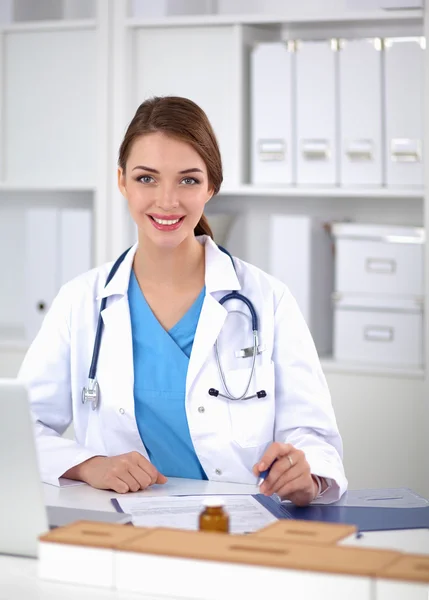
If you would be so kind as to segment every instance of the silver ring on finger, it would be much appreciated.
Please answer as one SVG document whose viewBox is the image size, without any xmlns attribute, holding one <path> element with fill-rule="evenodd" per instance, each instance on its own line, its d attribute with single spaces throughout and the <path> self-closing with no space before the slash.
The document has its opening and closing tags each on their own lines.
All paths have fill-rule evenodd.
<svg viewBox="0 0 429 600">
<path fill-rule="evenodd" d="M 294 463 L 292 458 L 288 453 L 287 457 L 289 461 L 290 465 L 290 467 L 293 467 L 294 465 Z"/>
</svg>

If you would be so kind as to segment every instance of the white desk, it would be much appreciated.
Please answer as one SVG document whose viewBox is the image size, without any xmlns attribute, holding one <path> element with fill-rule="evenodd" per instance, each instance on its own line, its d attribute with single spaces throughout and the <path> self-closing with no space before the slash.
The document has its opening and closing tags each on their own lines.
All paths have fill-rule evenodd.
<svg viewBox="0 0 429 600">
<path fill-rule="evenodd" d="M 0 556 L 0 600 L 70 600 L 78 600 L 89 597 L 94 600 L 103 599 L 110 600 L 136 600 L 140 598 L 151 599 L 140 594 L 122 593 L 94 588 L 87 588 L 39 580 L 37 576 L 37 560 L 16 557 Z M 344 544 L 365 547 L 397 549 L 402 551 L 429 554 L 429 530 L 405 530 L 399 531 L 365 533 L 359 540 L 352 536 L 343 542 Z M 115 511 L 109 500 L 118 495 L 111 492 L 96 490 L 84 485 L 61 488 L 44 485 L 45 500 L 48 505 L 86 508 L 90 509 Z M 186 494 L 207 493 L 205 494 L 256 493 L 256 486 L 202 481 L 181 480 L 181 493 Z"/>
</svg>

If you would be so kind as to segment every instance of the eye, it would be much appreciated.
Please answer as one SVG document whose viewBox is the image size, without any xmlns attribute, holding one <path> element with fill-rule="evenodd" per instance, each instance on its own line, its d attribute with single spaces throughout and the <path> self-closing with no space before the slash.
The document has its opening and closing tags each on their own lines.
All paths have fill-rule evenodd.
<svg viewBox="0 0 429 600">
<path fill-rule="evenodd" d="M 141 177 L 137 180 L 144 184 L 148 184 L 153 182 L 154 181 L 153 177 L 148 175 L 145 175 Z"/>
<path fill-rule="evenodd" d="M 186 185 L 194 185 L 200 183 L 196 178 L 191 177 L 187 177 L 182 180 L 182 182 Z"/>
</svg>

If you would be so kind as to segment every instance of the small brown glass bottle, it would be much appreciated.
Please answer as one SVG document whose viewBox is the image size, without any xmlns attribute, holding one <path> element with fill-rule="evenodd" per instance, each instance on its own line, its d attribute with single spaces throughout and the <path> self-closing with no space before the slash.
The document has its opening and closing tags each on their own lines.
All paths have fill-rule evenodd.
<svg viewBox="0 0 429 600">
<path fill-rule="evenodd" d="M 204 510 L 200 513 L 199 520 L 199 531 L 211 531 L 229 533 L 229 517 L 224 508 L 225 504 L 224 500 L 219 497 L 208 497 L 203 500 Z"/>
</svg>

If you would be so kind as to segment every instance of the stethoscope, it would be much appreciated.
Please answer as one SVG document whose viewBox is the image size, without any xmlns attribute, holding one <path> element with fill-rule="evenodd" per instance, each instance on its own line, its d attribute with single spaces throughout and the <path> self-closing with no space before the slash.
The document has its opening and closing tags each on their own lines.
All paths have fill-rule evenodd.
<svg viewBox="0 0 429 600">
<path fill-rule="evenodd" d="M 266 398 L 266 390 L 261 390 L 252 395 L 247 396 L 255 371 L 256 361 L 256 357 L 262 350 L 259 345 L 258 324 L 258 317 L 252 302 L 245 296 L 236 291 L 232 291 L 221 298 L 218 302 L 223 305 L 230 300 L 237 300 L 245 304 L 249 310 L 252 322 L 252 326 L 253 344 L 249 347 L 236 352 L 236 356 L 244 358 L 252 357 L 252 363 L 251 370 L 248 381 L 243 393 L 238 396 L 234 396 L 230 391 L 226 382 L 225 375 L 220 360 L 218 346 L 218 339 L 215 343 L 215 354 L 217 366 L 220 378 L 224 387 L 225 394 L 220 393 L 217 389 L 211 387 L 208 391 L 208 395 L 216 397 L 221 397 L 232 401 L 243 400 L 248 400 L 254 398 Z M 100 399 L 100 389 L 97 381 L 96 373 L 104 324 L 102 316 L 102 311 L 106 308 L 107 298 L 103 297 L 101 302 L 95 338 L 92 358 L 88 378 L 87 386 L 82 388 L 82 403 L 91 402 L 93 411 L 98 407 Z M 105 287 L 108 285 L 116 273 L 130 249 L 127 249 L 116 261 L 112 267 L 106 280 Z M 222 247 L 218 246 L 220 250 L 226 254 L 230 259 L 236 272 L 234 260 L 230 253 Z"/>
</svg>

